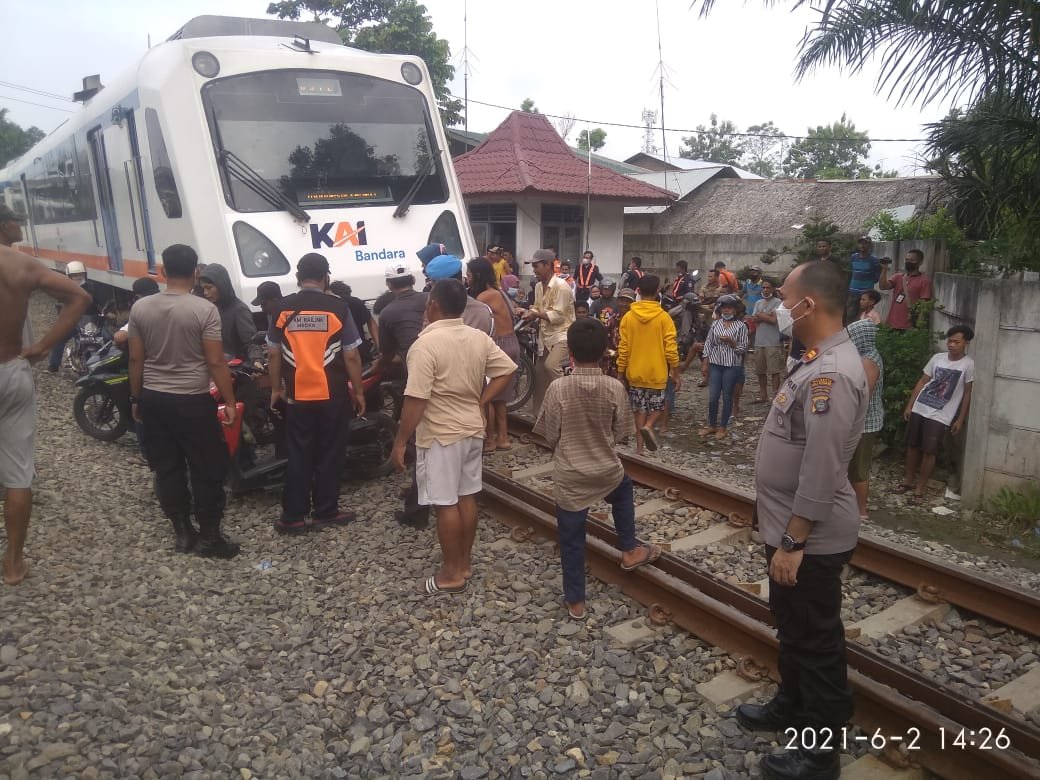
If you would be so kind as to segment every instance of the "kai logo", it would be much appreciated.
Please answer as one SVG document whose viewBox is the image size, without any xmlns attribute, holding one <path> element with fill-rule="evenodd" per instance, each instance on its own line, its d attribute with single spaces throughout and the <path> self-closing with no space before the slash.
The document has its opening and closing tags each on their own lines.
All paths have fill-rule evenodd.
<svg viewBox="0 0 1040 780">
<path fill-rule="evenodd" d="M 366 230 L 364 221 L 358 221 L 356 228 L 349 222 L 344 221 L 339 223 L 310 224 L 310 229 L 313 249 L 318 249 L 325 247 L 341 247 L 349 244 L 353 246 L 364 246 L 368 245 Z"/>
</svg>

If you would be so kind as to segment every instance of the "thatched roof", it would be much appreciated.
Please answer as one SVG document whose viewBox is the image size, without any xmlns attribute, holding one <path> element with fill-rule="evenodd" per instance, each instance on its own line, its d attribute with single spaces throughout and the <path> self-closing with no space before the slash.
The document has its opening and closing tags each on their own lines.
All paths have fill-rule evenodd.
<svg viewBox="0 0 1040 780">
<path fill-rule="evenodd" d="M 841 232 L 856 233 L 862 230 L 864 224 L 882 210 L 912 205 L 920 212 L 930 213 L 949 200 L 949 192 L 939 177 L 912 177 L 908 178 L 853 180 L 752 180 L 716 178 L 704 184 L 688 197 L 675 204 L 655 220 L 653 232 L 671 234 L 741 235 L 747 234 L 789 236 L 798 234 L 803 225 L 815 217 L 824 218 L 836 223 Z"/>
</svg>

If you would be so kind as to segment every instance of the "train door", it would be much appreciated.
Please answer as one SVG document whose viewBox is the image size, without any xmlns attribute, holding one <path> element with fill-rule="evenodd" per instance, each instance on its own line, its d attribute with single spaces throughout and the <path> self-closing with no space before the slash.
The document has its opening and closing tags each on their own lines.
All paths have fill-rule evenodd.
<svg viewBox="0 0 1040 780">
<path fill-rule="evenodd" d="M 87 134 L 98 197 L 99 207 L 101 212 L 106 251 L 108 255 L 110 269 L 121 272 L 123 265 L 121 244 L 110 170 L 106 148 L 106 140 L 102 127 L 96 127 Z"/>
<path fill-rule="evenodd" d="M 88 134 L 102 214 L 110 270 L 122 273 L 124 269 L 124 256 L 145 258 L 149 271 L 155 271 L 155 255 L 144 195 L 141 155 L 134 110 L 118 106 L 112 109 L 112 124 L 107 127 L 97 127 Z"/>
<path fill-rule="evenodd" d="M 33 246 L 33 254 L 38 255 L 39 246 L 36 233 L 35 224 L 35 219 L 33 213 L 32 205 L 30 199 L 31 197 L 26 176 L 23 172 L 20 177 L 22 192 L 24 195 L 24 202 L 25 206 L 24 211 L 28 217 L 29 237 Z"/>
</svg>

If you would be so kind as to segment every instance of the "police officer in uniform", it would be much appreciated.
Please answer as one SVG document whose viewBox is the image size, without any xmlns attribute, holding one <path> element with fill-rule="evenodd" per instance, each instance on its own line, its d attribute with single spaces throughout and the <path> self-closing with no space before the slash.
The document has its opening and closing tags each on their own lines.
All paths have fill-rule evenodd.
<svg viewBox="0 0 1040 780">
<path fill-rule="evenodd" d="M 748 729 L 772 731 L 795 727 L 814 738 L 799 739 L 796 750 L 765 757 L 760 764 L 766 778 L 837 778 L 840 774 L 839 750 L 841 729 L 853 712 L 852 694 L 848 685 L 841 608 L 840 574 L 857 544 L 860 515 L 846 471 L 862 430 L 869 394 L 861 360 L 842 323 L 848 281 L 836 264 L 814 260 L 794 268 L 782 287 L 785 302 L 776 311 L 779 328 L 805 342 L 806 352 L 788 374 L 769 411 L 759 443 L 756 460 L 758 527 L 766 547 L 770 585 L 770 606 L 778 629 L 780 686 L 776 697 L 764 705 L 741 704 L 736 713 L 738 721 Z"/>
</svg>

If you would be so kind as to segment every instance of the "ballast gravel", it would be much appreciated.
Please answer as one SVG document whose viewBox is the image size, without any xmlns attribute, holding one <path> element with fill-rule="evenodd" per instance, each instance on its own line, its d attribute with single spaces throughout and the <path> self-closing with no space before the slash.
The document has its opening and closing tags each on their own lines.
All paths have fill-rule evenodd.
<svg viewBox="0 0 1040 780">
<path fill-rule="evenodd" d="M 466 594 L 431 598 L 412 591 L 439 563 L 434 532 L 399 527 L 391 518 L 400 501 L 401 477 L 344 485 L 343 504 L 359 514 L 357 524 L 300 537 L 279 537 L 270 526 L 278 511 L 278 493 L 261 492 L 228 502 L 225 531 L 242 542 L 243 554 L 228 562 L 174 554 L 170 531 L 151 494 L 151 479 L 130 435 L 110 445 L 85 437 L 72 420 L 73 381 L 37 368 L 39 415 L 37 499 L 26 550 L 31 572 L 21 587 L 0 587 L 0 777 L 180 777 L 203 778 L 328 777 L 757 778 L 759 757 L 777 748 L 773 735 L 751 735 L 700 697 L 696 685 L 735 665 L 726 654 L 668 626 L 637 647 L 616 647 L 604 629 L 644 613 L 614 587 L 589 579 L 590 620 L 582 624 L 567 619 L 561 604 L 559 562 L 551 543 L 512 543 L 506 528 L 483 516 L 475 549 L 475 578 Z M 33 301 L 38 327 L 52 314 L 49 302 Z"/>
</svg>

